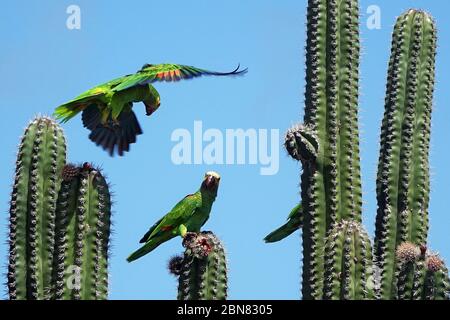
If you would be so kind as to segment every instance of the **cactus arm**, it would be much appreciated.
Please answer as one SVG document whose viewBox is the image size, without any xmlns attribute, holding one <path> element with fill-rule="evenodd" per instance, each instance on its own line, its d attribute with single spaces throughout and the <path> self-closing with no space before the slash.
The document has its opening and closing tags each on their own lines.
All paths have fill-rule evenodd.
<svg viewBox="0 0 450 320">
<path fill-rule="evenodd" d="M 326 263 L 325 268 L 324 291 L 324 297 L 327 299 L 340 300 L 360 300 L 373 298 L 372 267 L 372 259 L 370 241 L 366 232 L 358 222 L 346 220 L 342 220 L 334 226 L 327 238 L 325 250 Z"/>
<path fill-rule="evenodd" d="M 52 120 L 44 117 L 33 120 L 26 130 L 22 140 L 18 156 L 16 174 L 11 203 L 10 216 L 10 258 L 8 270 L 8 282 L 10 299 L 45 299 L 49 298 L 52 274 L 56 201 L 56 196 L 59 190 L 60 174 L 66 158 L 65 141 L 61 128 Z"/>
<path fill-rule="evenodd" d="M 107 183 L 100 171 L 89 166 L 78 168 L 72 165 L 67 165 L 64 170 L 70 173 L 70 176 L 63 181 L 58 200 L 57 214 L 56 218 L 57 224 L 56 259 L 55 276 L 55 298 L 66 300 L 103 300 L 107 298 L 108 292 L 108 249 L 110 233 L 111 200 Z"/>
<path fill-rule="evenodd" d="M 181 260 L 180 272 L 176 274 L 179 276 L 178 294 L 177 296 L 178 300 L 225 300 L 227 297 L 228 286 L 227 265 L 224 248 L 219 239 L 212 232 L 202 232 L 198 234 L 190 233 L 188 238 L 183 239 L 183 244 L 186 248 L 184 256 Z"/>
<path fill-rule="evenodd" d="M 377 180 L 377 195 L 378 207 L 375 238 L 375 252 L 377 262 L 381 268 L 381 299 L 392 299 L 396 296 L 395 281 L 396 264 L 395 253 L 396 248 L 401 242 L 410 241 L 417 244 L 426 242 L 429 180 L 428 158 L 431 109 L 434 76 L 435 30 L 432 20 L 425 12 L 410 10 L 398 18 L 393 35 L 391 58 L 389 65 L 384 118 L 382 124 L 380 157 Z"/>
<path fill-rule="evenodd" d="M 361 187 L 359 157 L 359 139 L 357 119 L 359 50 L 358 15 L 358 2 L 354 0 L 310 0 L 308 4 L 307 23 L 306 71 L 305 116 L 304 121 L 306 126 L 313 128 L 318 138 L 318 152 L 313 166 L 304 169 L 301 180 L 302 198 L 305 208 L 303 235 L 303 279 L 302 290 L 304 299 L 322 299 L 324 264 L 323 250 L 326 236 L 333 223 L 343 219 L 361 220 Z"/>
</svg>

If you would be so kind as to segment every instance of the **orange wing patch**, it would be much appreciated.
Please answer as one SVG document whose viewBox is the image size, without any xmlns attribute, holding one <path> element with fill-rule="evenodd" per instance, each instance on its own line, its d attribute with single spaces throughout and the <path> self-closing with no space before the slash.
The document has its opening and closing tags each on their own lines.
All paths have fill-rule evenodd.
<svg viewBox="0 0 450 320">
<path fill-rule="evenodd" d="M 178 69 L 174 70 L 160 72 L 156 74 L 156 78 L 161 81 L 177 81 L 181 79 L 182 79 L 182 74 L 180 70 Z"/>
<path fill-rule="evenodd" d="M 162 226 L 161 229 L 163 231 L 169 231 L 174 229 L 174 227 L 172 226 Z"/>
</svg>

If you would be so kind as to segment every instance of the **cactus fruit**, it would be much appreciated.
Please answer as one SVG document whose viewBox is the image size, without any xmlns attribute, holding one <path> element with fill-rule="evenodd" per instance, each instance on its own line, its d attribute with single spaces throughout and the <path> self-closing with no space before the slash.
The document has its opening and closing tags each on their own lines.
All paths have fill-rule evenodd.
<svg viewBox="0 0 450 320">
<path fill-rule="evenodd" d="M 55 215 L 57 196 L 60 186 L 61 172 L 66 160 L 66 146 L 63 131 L 52 119 L 44 117 L 38 117 L 30 123 L 26 129 L 20 145 L 17 158 L 14 185 L 10 205 L 9 262 L 7 278 L 10 299 L 44 299 L 48 297 L 48 291 L 51 281 L 55 226 Z"/>
<path fill-rule="evenodd" d="M 426 244 L 428 227 L 429 182 L 429 165 L 428 161 L 430 136 L 430 128 L 434 82 L 436 45 L 436 28 L 433 20 L 425 11 L 409 10 L 397 19 L 392 38 L 392 49 L 388 73 L 384 118 L 382 124 L 380 143 L 380 153 L 377 180 L 377 197 L 378 205 L 374 248 L 376 262 L 381 269 L 381 281 L 380 298 L 385 299 L 395 299 L 395 280 L 396 262 L 395 255 L 397 247 L 400 243 L 408 241 L 414 244 Z"/>
<path fill-rule="evenodd" d="M 172 273 L 179 276 L 178 300 L 225 300 L 227 297 L 228 286 L 227 281 L 227 265 L 224 247 L 218 238 L 212 232 L 203 232 L 199 233 L 188 233 L 183 242 L 186 249 L 183 258 L 178 257 L 172 258 L 169 264 L 169 268 Z"/>
<path fill-rule="evenodd" d="M 397 261 L 396 284 L 397 295 L 396 298 L 402 300 L 449 300 L 450 286 L 448 275 L 448 271 L 442 259 L 436 254 L 428 252 L 425 246 L 418 246 L 408 242 L 404 242 L 398 246 L 396 255 Z"/>
<path fill-rule="evenodd" d="M 366 300 L 374 298 L 373 268 L 372 263 L 372 255 L 370 241 L 366 232 L 358 222 L 342 220 L 336 224 L 327 237 L 325 252 L 326 265 L 325 270 L 324 295 L 324 299 L 341 300 Z"/>
<path fill-rule="evenodd" d="M 304 209 L 303 224 L 303 272 L 302 291 L 304 299 L 323 299 L 324 268 L 325 264 L 323 251 L 326 237 L 334 223 L 344 219 L 361 221 L 362 194 L 361 186 L 359 150 L 358 115 L 359 39 L 359 6 L 357 0 L 309 0 L 307 14 L 306 81 L 304 124 L 288 131 L 286 138 L 286 146 L 289 153 L 298 160 L 305 155 L 310 158 L 314 157 L 312 165 L 303 168 L 301 183 L 301 198 Z"/>
<path fill-rule="evenodd" d="M 108 185 L 100 170 L 87 163 L 82 166 L 66 165 L 63 170 L 64 179 L 59 193 L 56 214 L 56 234 L 54 280 L 54 299 L 79 299 L 83 300 L 106 299 L 108 292 L 108 255 L 111 219 L 111 199 Z"/>
</svg>

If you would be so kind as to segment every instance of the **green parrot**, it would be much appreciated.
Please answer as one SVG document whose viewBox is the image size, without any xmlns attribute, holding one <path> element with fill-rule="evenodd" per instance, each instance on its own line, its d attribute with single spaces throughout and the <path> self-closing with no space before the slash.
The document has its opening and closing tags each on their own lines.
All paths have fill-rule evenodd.
<svg viewBox="0 0 450 320">
<path fill-rule="evenodd" d="M 124 76 L 97 86 L 83 93 L 74 99 L 56 108 L 54 115 L 56 119 L 64 123 L 75 117 L 81 111 L 83 126 L 91 131 L 89 138 L 96 144 L 101 146 L 113 156 L 116 150 L 121 157 L 128 150 L 131 144 L 136 142 L 136 137 L 143 133 L 138 121 L 132 109 L 134 102 L 143 102 L 146 109 L 146 115 L 149 116 L 160 107 L 160 95 L 151 83 L 162 81 L 172 82 L 206 75 L 221 76 L 230 76 L 241 75 L 247 72 L 247 69 L 239 70 L 240 66 L 230 72 L 218 72 L 205 70 L 190 66 L 171 64 L 145 64 L 137 73 Z"/>
<path fill-rule="evenodd" d="M 212 205 L 216 198 L 220 180 L 220 174 L 211 171 L 206 173 L 203 181 L 199 189 L 196 193 L 188 195 L 183 199 L 168 213 L 154 224 L 142 238 L 139 243 L 144 243 L 144 245 L 128 257 L 126 261 L 131 262 L 151 252 L 161 244 L 177 236 L 185 237 L 188 232 L 200 232 L 201 227 L 205 224 L 209 217 Z"/>
<path fill-rule="evenodd" d="M 288 217 L 288 221 L 284 225 L 272 232 L 263 239 L 267 243 L 276 242 L 281 240 L 285 238 L 297 230 L 302 227 L 303 220 L 302 209 L 302 204 L 300 203 L 291 211 Z"/>
</svg>

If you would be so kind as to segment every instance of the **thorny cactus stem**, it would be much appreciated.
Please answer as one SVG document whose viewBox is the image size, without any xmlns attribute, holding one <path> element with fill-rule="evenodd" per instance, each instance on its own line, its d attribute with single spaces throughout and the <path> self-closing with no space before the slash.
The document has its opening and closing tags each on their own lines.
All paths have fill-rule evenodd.
<svg viewBox="0 0 450 320">
<path fill-rule="evenodd" d="M 292 135 L 287 137 L 287 148 L 289 153 L 299 160 L 295 155 L 314 154 L 315 158 L 312 165 L 304 166 L 301 181 L 301 196 L 304 209 L 303 242 L 303 272 L 302 291 L 304 299 L 323 299 L 324 270 L 325 264 L 323 252 L 327 235 L 334 223 L 344 219 L 361 222 L 362 193 L 361 186 L 359 148 L 358 109 L 359 53 L 359 6 L 357 0 L 309 0 L 307 18 L 306 75 L 305 110 L 304 125 L 293 129 L 306 142 L 303 151 L 300 147 L 295 154 L 292 149 L 296 146 L 290 142 Z M 309 139 L 312 130 L 316 141 Z M 316 154 L 310 151 L 317 147 Z"/>
<path fill-rule="evenodd" d="M 202 232 L 200 233 L 188 233 L 183 243 L 186 249 L 183 257 L 176 257 L 172 259 L 169 265 L 171 272 L 179 277 L 178 300 L 225 300 L 227 297 L 228 286 L 227 269 L 227 263 L 224 248 L 219 239 L 212 232 Z"/>
<path fill-rule="evenodd" d="M 92 300 L 102 300 L 107 299 L 108 291 L 108 255 L 111 219 L 111 199 L 108 184 L 99 169 L 95 169 L 90 164 L 86 163 L 81 167 L 70 165 L 65 166 L 63 173 L 64 178 L 59 195 L 56 216 L 56 235 L 54 279 L 54 298 L 69 300 L 73 299 Z"/>
<path fill-rule="evenodd" d="M 402 300 L 449 300 L 450 287 L 448 271 L 442 259 L 436 254 L 427 251 L 425 245 L 420 247 L 409 242 L 406 242 L 399 245 L 396 255 L 397 261 L 396 284 L 397 294 L 396 298 Z"/>
<path fill-rule="evenodd" d="M 430 128 L 434 82 L 436 43 L 436 28 L 433 20 L 425 11 L 409 10 L 397 19 L 392 38 L 392 49 L 388 73 L 384 119 L 382 123 L 377 181 L 377 196 L 378 206 L 374 246 L 376 262 L 381 269 L 381 281 L 380 298 L 385 299 L 395 299 L 395 279 L 396 263 L 395 254 L 398 244 L 408 241 L 414 244 L 426 244 L 428 228 L 429 178 L 429 154 Z"/>
<path fill-rule="evenodd" d="M 10 206 L 10 217 L 8 283 L 9 295 L 10 299 L 47 299 L 51 281 L 52 265 L 54 242 L 55 216 L 56 200 L 60 185 L 61 171 L 66 159 L 66 146 L 63 131 L 52 119 L 44 117 L 38 117 L 30 123 L 25 132 L 20 145 L 16 166 L 15 178 Z"/>
<path fill-rule="evenodd" d="M 324 295 L 326 299 L 339 300 L 365 300 L 374 298 L 374 287 L 373 276 L 372 255 L 370 241 L 366 232 L 360 224 L 356 222 L 343 220 L 335 225 L 328 236 L 325 251 L 326 263 L 324 289 Z"/>
</svg>

